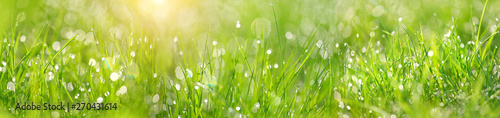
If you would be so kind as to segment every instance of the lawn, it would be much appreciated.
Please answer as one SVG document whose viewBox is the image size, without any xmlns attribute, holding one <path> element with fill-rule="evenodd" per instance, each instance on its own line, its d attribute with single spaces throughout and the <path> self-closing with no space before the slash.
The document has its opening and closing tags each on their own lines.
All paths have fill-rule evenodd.
<svg viewBox="0 0 500 118">
<path fill-rule="evenodd" d="M 258 0 L 70 0 L 0 0 L 0 117 L 205 117 L 341 117 L 345 118 L 372 117 L 390 118 L 423 117 L 500 117 L 500 55 L 499 51 L 500 37 L 496 36 L 499 25 L 500 1 L 492 0 L 275 0 L 268 1 Z M 41 105 L 41 110 L 23 110 L 15 107 L 26 104 Z M 64 110 L 44 109 L 45 104 L 60 104 L 66 105 Z M 70 107 L 81 104 L 88 105 L 80 109 Z"/>
</svg>

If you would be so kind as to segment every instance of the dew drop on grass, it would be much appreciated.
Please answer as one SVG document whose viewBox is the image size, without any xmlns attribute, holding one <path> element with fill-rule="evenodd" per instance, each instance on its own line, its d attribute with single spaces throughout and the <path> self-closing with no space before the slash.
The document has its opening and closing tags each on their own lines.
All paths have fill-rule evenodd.
<svg viewBox="0 0 500 118">
<path fill-rule="evenodd" d="M 159 96 L 160 95 L 156 94 L 154 95 L 152 101 L 153 99 L 153 103 L 157 103 L 159 100 Z"/>
<path fill-rule="evenodd" d="M 399 85 L 399 89 L 402 90 L 404 89 L 404 86 L 403 85 Z"/>
<path fill-rule="evenodd" d="M 53 50 L 58 51 L 59 51 L 61 47 L 60 46 L 60 42 L 57 41 L 53 43 L 52 46 Z"/>
<path fill-rule="evenodd" d="M 334 95 L 334 99 L 340 102 L 341 100 L 341 94 L 339 92 L 335 91 Z"/>
<path fill-rule="evenodd" d="M 237 21 L 236 26 L 236 28 L 240 28 L 241 27 L 240 22 L 241 21 Z"/>
<path fill-rule="evenodd" d="M 366 48 L 364 46 L 362 49 L 362 53 L 365 53 L 366 52 Z"/>
<path fill-rule="evenodd" d="M 178 37 L 176 37 L 178 36 L 174 37 L 173 42 L 174 40 L 174 43 L 178 41 Z"/>
<path fill-rule="evenodd" d="M 271 54 L 272 53 L 271 49 L 268 49 L 267 52 L 267 54 Z"/>
<path fill-rule="evenodd" d="M 26 38 L 26 36 L 22 35 L 20 38 L 21 43 L 22 42 L 25 42 Z"/>
<path fill-rule="evenodd" d="M 274 64 L 274 68 L 278 68 L 280 66 L 278 64 Z"/>
<path fill-rule="evenodd" d="M 179 67 L 176 67 L 175 72 L 176 77 L 180 80 L 183 80 L 184 79 L 184 75 L 182 71 L 181 67 L 177 66 Z"/>
<path fill-rule="evenodd" d="M 5 66 L 8 64 L 4 61 L 2 61 L 2 65 Z"/>
<path fill-rule="evenodd" d="M 370 32 L 370 37 L 375 37 L 375 32 L 371 31 L 373 32 Z"/>
<path fill-rule="evenodd" d="M 428 56 L 431 57 L 433 56 L 433 51 L 431 49 L 428 53 Z"/>
<path fill-rule="evenodd" d="M 400 64 L 399 63 L 398 68 L 402 68 L 402 65 Z"/>
<path fill-rule="evenodd" d="M 74 89 L 72 82 L 69 82 L 67 85 L 67 90 L 69 91 L 73 91 Z"/>
<path fill-rule="evenodd" d="M 212 44 L 212 45 L 216 46 L 214 45 L 217 45 L 217 41 L 213 41 Z"/>
<path fill-rule="evenodd" d="M 322 48 L 323 42 L 324 41 L 320 40 L 316 43 L 316 45 L 318 48 Z"/>
<path fill-rule="evenodd" d="M 464 48 L 464 44 L 462 42 L 460 45 L 460 48 Z"/>
<path fill-rule="evenodd" d="M 114 81 L 118 80 L 119 76 L 120 75 L 115 72 L 114 72 L 110 75 L 110 79 L 113 81 Z"/>
<path fill-rule="evenodd" d="M 402 22 L 400 21 L 404 20 L 400 17 L 398 19 L 398 21 Z"/>
<path fill-rule="evenodd" d="M 80 29 L 76 30 L 73 34 L 73 36 L 69 37 L 72 38 L 73 38 L 74 34 L 75 35 L 78 35 L 74 38 L 79 41 L 83 41 L 85 39 L 86 35 L 86 34 L 83 30 Z"/>
<path fill-rule="evenodd" d="M 99 103 L 102 103 L 103 99 L 104 98 L 100 97 L 96 99 L 98 100 L 95 102 Z"/>
<path fill-rule="evenodd" d="M 91 66 L 95 66 L 96 64 L 96 60 L 92 58 L 90 59 L 89 60 L 89 65 Z"/>
<path fill-rule="evenodd" d="M 290 32 L 286 32 L 285 36 L 286 36 L 287 39 L 292 39 L 293 38 L 293 34 Z"/>
<path fill-rule="evenodd" d="M 15 91 L 15 84 L 12 82 L 8 82 L 7 86 L 7 90 L 11 91 Z"/>
<path fill-rule="evenodd" d="M 123 87 L 120 87 L 118 91 L 116 93 L 117 96 L 120 96 L 126 93 L 127 91 L 127 87 L 125 86 L 121 86 Z"/>
<path fill-rule="evenodd" d="M 179 84 L 176 84 L 175 87 L 177 90 L 180 90 L 181 88 Z"/>
<path fill-rule="evenodd" d="M 239 106 L 235 108 L 237 110 L 235 111 L 240 111 L 241 108 Z"/>
<path fill-rule="evenodd" d="M 247 72 L 245 72 L 244 76 L 247 77 L 249 77 L 249 73 Z"/>
<path fill-rule="evenodd" d="M 197 91 L 199 88 L 199 86 L 194 86 L 194 87 Z"/>
<path fill-rule="evenodd" d="M 157 73 L 154 73 L 153 77 L 156 78 L 157 78 Z"/>
<path fill-rule="evenodd" d="M 339 102 L 339 106 L 340 108 L 344 108 L 344 103 L 343 102 Z"/>
<path fill-rule="evenodd" d="M 135 57 L 135 51 L 133 51 L 129 54 L 133 57 Z"/>
</svg>

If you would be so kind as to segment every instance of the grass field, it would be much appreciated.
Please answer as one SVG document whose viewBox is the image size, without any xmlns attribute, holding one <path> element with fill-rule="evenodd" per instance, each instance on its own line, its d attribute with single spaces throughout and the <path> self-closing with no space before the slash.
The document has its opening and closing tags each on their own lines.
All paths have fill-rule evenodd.
<svg viewBox="0 0 500 118">
<path fill-rule="evenodd" d="M 245 117 L 379 117 L 383 118 L 418 117 L 500 117 L 500 55 L 498 47 L 500 37 L 496 36 L 499 25 L 500 1 L 486 0 L 323 0 L 185 0 L 181 1 L 167 0 L 0 0 L 0 117 Z M 16 104 L 25 102 L 42 103 L 116 103 L 115 110 L 16 110 Z"/>
</svg>

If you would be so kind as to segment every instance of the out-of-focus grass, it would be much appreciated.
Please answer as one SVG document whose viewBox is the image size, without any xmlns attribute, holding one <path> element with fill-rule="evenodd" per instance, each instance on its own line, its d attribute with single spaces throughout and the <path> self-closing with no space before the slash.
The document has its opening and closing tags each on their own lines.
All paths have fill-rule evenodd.
<svg viewBox="0 0 500 118">
<path fill-rule="evenodd" d="M 179 1 L 155 0 L 151 1 L 133 0 L 114 1 L 72 0 L 43 0 L 39 1 L 20 0 L 16 1 L 0 1 L 1 24 L 0 45 L 0 117 L 220 117 L 498 117 L 500 93 L 499 76 L 499 61 L 497 29 L 500 23 L 497 18 L 500 9 L 492 6 L 500 5 L 498 1 L 463 0 L 459 1 L 437 0 L 403 1 L 366 0 L 356 1 L 223 1 L 213 0 L 199 1 L 195 0 Z M 98 111 L 94 110 L 42 111 L 32 111 L 14 110 L 16 103 L 32 102 L 36 104 L 65 102 L 74 103 L 80 102 L 95 103 L 99 98 L 104 103 L 117 103 L 118 110 Z"/>
</svg>

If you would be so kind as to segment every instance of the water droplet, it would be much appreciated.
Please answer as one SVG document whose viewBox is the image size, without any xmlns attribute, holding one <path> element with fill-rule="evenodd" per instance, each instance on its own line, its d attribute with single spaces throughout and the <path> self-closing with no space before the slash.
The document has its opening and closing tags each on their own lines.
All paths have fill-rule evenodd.
<svg viewBox="0 0 500 118">
<path fill-rule="evenodd" d="M 179 84 L 176 84 L 175 87 L 178 91 L 179 90 L 181 89 Z"/>
<path fill-rule="evenodd" d="M 153 103 L 157 103 L 159 100 L 159 95 L 157 94 L 153 96 Z"/>
<path fill-rule="evenodd" d="M 183 80 L 184 79 L 184 75 L 180 66 L 179 66 L 177 67 L 176 67 L 175 71 L 175 75 L 179 80 Z"/>
<path fill-rule="evenodd" d="M 344 103 L 343 102 L 339 102 L 339 106 L 340 108 L 344 108 Z"/>
<path fill-rule="evenodd" d="M 216 46 L 214 45 L 217 45 L 217 41 L 213 41 L 212 44 L 212 45 Z"/>
<path fill-rule="evenodd" d="M 274 64 L 274 68 L 278 68 L 280 66 L 278 64 Z"/>
<path fill-rule="evenodd" d="M 462 42 L 460 45 L 460 48 L 464 48 L 464 44 Z"/>
<path fill-rule="evenodd" d="M 241 108 L 239 106 L 235 108 L 238 112 Z"/>
<path fill-rule="evenodd" d="M 120 77 L 118 76 L 120 75 L 115 72 L 114 72 L 110 75 L 110 79 L 113 81 L 115 81 Z"/>
<path fill-rule="evenodd" d="M 121 86 L 123 87 L 120 87 L 118 91 L 116 93 L 117 97 L 118 96 L 125 94 L 127 91 L 127 87 L 125 86 Z"/>
<path fill-rule="evenodd" d="M 91 66 L 95 66 L 96 64 L 96 60 L 92 58 L 90 59 L 89 60 L 89 65 Z"/>
<path fill-rule="evenodd" d="M 240 22 L 241 21 L 237 21 L 236 26 L 236 28 L 240 28 L 241 27 Z"/>
<path fill-rule="evenodd" d="M 60 42 L 57 41 L 52 44 L 52 48 L 56 51 L 59 51 L 61 47 L 60 46 Z"/>
<path fill-rule="evenodd" d="M 362 49 L 362 53 L 365 53 L 366 52 L 366 48 L 364 46 Z"/>
<path fill-rule="evenodd" d="M 334 95 L 334 99 L 340 102 L 341 100 L 341 94 L 339 92 L 335 91 Z"/>
<path fill-rule="evenodd" d="M 65 88 L 69 91 L 73 91 L 74 89 L 72 82 L 69 82 L 66 87 L 68 88 Z"/>
<path fill-rule="evenodd" d="M 400 21 L 404 20 L 400 17 L 398 19 L 398 21 L 402 22 Z"/>
<path fill-rule="evenodd" d="M 267 52 L 267 54 L 271 54 L 272 53 L 271 49 L 268 49 Z"/>
<path fill-rule="evenodd" d="M 7 86 L 7 90 L 14 91 L 15 91 L 15 84 L 12 82 L 8 82 Z"/>
<path fill-rule="evenodd" d="M 285 36 L 286 36 L 287 39 L 292 39 L 293 38 L 293 34 L 290 32 L 286 32 Z"/>
<path fill-rule="evenodd" d="M 135 51 L 133 51 L 129 54 L 133 57 L 135 57 Z"/>
<path fill-rule="evenodd" d="M 431 57 L 433 56 L 433 51 L 431 49 L 428 53 L 428 56 Z"/>
<path fill-rule="evenodd" d="M 96 99 L 98 100 L 95 102 L 99 103 L 102 103 L 103 99 L 104 98 L 100 97 Z"/>
<path fill-rule="evenodd" d="M 318 48 L 322 48 L 323 41 L 321 40 L 319 40 L 316 45 Z"/>
<path fill-rule="evenodd" d="M 25 42 L 26 38 L 26 36 L 22 35 L 20 38 L 21 43 L 22 42 Z"/>
</svg>

